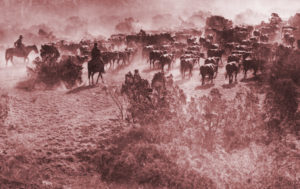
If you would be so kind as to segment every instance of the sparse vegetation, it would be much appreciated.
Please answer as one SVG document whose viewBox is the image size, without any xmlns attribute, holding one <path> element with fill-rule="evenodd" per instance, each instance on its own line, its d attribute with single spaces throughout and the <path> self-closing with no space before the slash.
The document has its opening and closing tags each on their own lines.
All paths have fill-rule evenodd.
<svg viewBox="0 0 300 189">
<path fill-rule="evenodd" d="M 209 96 L 192 98 L 190 102 L 182 103 L 182 95 L 176 86 L 172 84 L 163 94 L 162 98 L 167 106 L 163 107 L 156 106 L 153 112 L 158 111 L 158 115 L 154 113 L 150 114 L 142 109 L 135 108 L 134 113 L 143 117 L 161 115 L 160 121 L 150 121 L 144 122 L 139 119 L 135 120 L 142 126 L 132 129 L 104 143 L 106 148 L 98 154 L 96 163 L 105 181 L 121 183 L 129 180 L 135 184 L 147 185 L 172 188 L 200 188 L 205 186 L 223 188 L 227 186 L 235 188 L 269 188 L 293 188 L 300 184 L 295 174 L 300 169 L 296 165 L 300 162 L 294 159 L 295 155 L 293 140 L 282 144 L 283 140 L 274 140 L 272 121 L 269 118 L 270 114 L 263 112 L 266 106 L 262 106 L 257 94 L 253 93 L 254 89 L 250 90 L 246 88 L 240 89 L 232 100 L 223 99 L 221 92 L 217 88 L 212 89 Z M 276 94 L 287 100 L 292 98 L 285 97 L 285 93 L 294 94 L 289 84 L 284 82 L 275 84 L 281 91 Z M 294 112 L 294 102 L 291 102 L 292 108 L 281 109 L 273 104 L 271 107 L 281 112 Z M 251 157 L 252 164 L 241 166 L 232 164 L 233 160 L 242 164 L 254 153 L 256 157 Z M 209 167 L 202 165 L 201 171 L 192 163 L 203 162 L 215 167 L 214 171 Z M 178 173 L 194 175 L 192 177 L 202 181 L 197 183 Z M 129 100 L 130 106 L 136 107 L 138 102 Z M 282 120 L 277 123 L 285 126 L 288 122 Z M 276 136 L 285 137 L 279 130 Z M 283 158 L 282 153 L 287 153 L 289 157 Z M 224 173 L 224 176 L 214 176 L 218 173 Z M 293 176 L 288 178 L 283 172 Z M 173 180 L 181 180 L 174 185 Z M 161 168 L 153 171 L 154 167 Z M 197 154 L 194 159 L 192 154 Z M 286 104 L 290 101 L 282 101 Z M 128 108 L 129 112 L 134 110 Z M 155 101 L 153 96 L 151 101 Z M 141 156 L 145 159 L 140 160 Z M 267 95 L 266 99 L 271 97 Z M 257 165 L 252 167 L 249 165 Z"/>
<path fill-rule="evenodd" d="M 0 126 L 2 126 L 4 122 L 8 115 L 9 110 L 8 101 L 9 103 L 9 98 L 7 94 L 0 94 L 1 95 L 0 98 Z"/>
<path fill-rule="evenodd" d="M 53 46 L 44 45 L 46 46 L 42 46 L 41 55 L 42 59 L 38 58 L 32 62 L 36 66 L 32 69 L 27 69 L 32 78 L 30 81 L 34 80 L 35 84 L 41 83 L 45 84 L 48 88 L 52 88 L 62 83 L 68 88 L 74 87 L 77 83 L 81 83 L 82 81 L 81 74 L 82 76 L 82 68 L 83 70 L 82 64 L 85 59 L 77 56 L 73 56 L 63 57 L 59 59 L 60 55 L 57 49 Z"/>
</svg>

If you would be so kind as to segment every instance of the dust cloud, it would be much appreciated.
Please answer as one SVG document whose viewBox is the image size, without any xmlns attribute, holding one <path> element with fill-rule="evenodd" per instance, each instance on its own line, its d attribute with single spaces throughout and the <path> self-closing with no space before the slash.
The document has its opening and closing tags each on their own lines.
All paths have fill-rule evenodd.
<svg viewBox="0 0 300 189">
<path fill-rule="evenodd" d="M 108 37 L 113 33 L 129 33 L 136 32 L 142 29 L 148 30 L 173 29 L 180 27 L 203 27 L 206 17 L 212 14 L 221 15 L 232 20 L 238 24 L 258 24 L 264 19 L 266 22 L 272 12 L 277 12 L 283 19 L 287 19 L 295 14 L 300 6 L 300 2 L 296 0 L 291 0 L 287 3 L 282 0 L 266 0 L 262 1 L 256 0 L 251 1 L 233 0 L 222 1 L 220 0 L 181 0 L 177 1 L 167 0 L 102 0 L 98 1 L 94 0 L 54 0 L 50 1 L 44 0 L 0 0 L 0 15 L 2 19 L 0 22 L 0 48 L 11 46 L 21 33 L 24 37 L 24 43 L 28 44 L 31 43 L 40 44 L 61 39 L 76 41 L 87 38 L 92 39 L 96 39 Z"/>
</svg>

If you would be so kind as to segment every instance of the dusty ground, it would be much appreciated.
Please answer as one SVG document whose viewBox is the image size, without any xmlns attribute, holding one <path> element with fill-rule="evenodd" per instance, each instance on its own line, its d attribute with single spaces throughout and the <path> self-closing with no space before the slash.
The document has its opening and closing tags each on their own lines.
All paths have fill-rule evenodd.
<svg viewBox="0 0 300 189">
<path fill-rule="evenodd" d="M 109 136 L 113 133 L 117 132 L 124 128 L 116 121 L 118 110 L 116 106 L 110 97 L 104 90 L 104 86 L 119 85 L 124 81 L 124 74 L 135 69 L 139 69 L 141 77 L 150 79 L 154 75 L 155 71 L 149 69 L 149 64 L 137 57 L 131 65 L 117 70 L 107 72 L 104 76 L 105 80 L 105 84 L 100 84 L 94 87 L 88 87 L 86 67 L 83 74 L 84 84 L 74 92 L 70 93 L 63 86 L 55 90 L 37 90 L 30 92 L 15 88 L 16 82 L 26 79 L 26 69 L 24 64 L 20 62 L 15 65 L 1 66 L 0 71 L 0 82 L 1 92 L 8 95 L 9 103 L 9 110 L 8 117 L 0 132 L 0 156 L 9 163 L 3 167 L 0 176 L 0 181 L 15 182 L 15 186 L 26 184 L 36 184 L 37 180 L 42 180 L 43 187 L 56 188 L 99 188 L 110 187 L 106 184 L 101 182 L 98 174 L 95 169 L 84 163 L 84 154 L 88 153 L 98 145 L 98 141 Z M 240 82 L 243 74 L 239 74 L 238 78 L 239 82 L 228 86 L 228 80 L 224 80 L 225 67 L 221 67 L 218 75 L 213 85 L 209 85 L 201 86 L 198 66 L 195 67 L 193 77 L 189 79 L 181 79 L 179 72 L 179 64 L 178 60 L 168 73 L 172 73 L 176 82 L 185 92 L 188 96 L 205 95 L 214 87 L 218 88 L 226 98 L 231 98 L 235 91 L 242 87 L 246 87 L 252 82 Z M 197 156 L 194 154 L 191 161 L 199 169 L 208 169 L 197 165 Z M 247 151 L 244 159 L 250 158 L 258 155 Z M 206 166 L 210 166 L 211 162 L 207 161 Z M 224 153 L 224 158 L 233 158 L 235 157 L 227 157 Z M 242 156 L 240 152 L 237 156 Z M 252 74 L 248 74 L 250 78 Z M 237 161 L 233 159 L 232 162 Z"/>
</svg>

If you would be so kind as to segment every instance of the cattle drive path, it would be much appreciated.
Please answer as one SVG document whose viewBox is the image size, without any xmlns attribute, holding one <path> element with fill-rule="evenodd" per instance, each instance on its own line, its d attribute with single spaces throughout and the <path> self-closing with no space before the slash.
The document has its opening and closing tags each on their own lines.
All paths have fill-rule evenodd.
<svg viewBox="0 0 300 189">
<path fill-rule="evenodd" d="M 64 186 L 64 188 L 79 188 L 91 186 L 95 184 L 101 186 L 101 181 L 98 180 L 95 168 L 90 168 L 81 161 L 84 153 L 90 153 L 88 152 L 99 144 L 96 142 L 124 129 L 116 120 L 118 111 L 117 107 L 109 96 L 104 90 L 104 86 L 120 86 L 124 80 L 125 73 L 139 69 L 142 77 L 150 80 L 157 71 L 149 70 L 149 64 L 137 57 L 131 64 L 120 69 L 109 71 L 104 75 L 105 80 L 105 84 L 100 84 L 94 87 L 88 87 L 86 64 L 83 73 L 84 84 L 76 92 L 70 93 L 64 87 L 60 87 L 54 90 L 36 90 L 29 92 L 19 89 L 15 87 L 18 81 L 23 81 L 27 77 L 25 65 L 22 63 L 12 66 L 5 67 L 1 66 L 0 71 L 0 85 L 2 94 L 7 94 L 9 111 L 5 126 L 6 128 L 0 130 L 0 156 L 11 161 L 11 165 L 0 174 L 0 178 L 10 178 L 13 174 L 14 180 L 26 183 L 36 180 L 39 178 L 44 180 L 45 185 L 60 186 Z M 213 85 L 209 85 L 201 86 L 201 78 L 199 74 L 199 65 L 195 67 L 192 78 L 187 78 L 182 80 L 179 70 L 179 62 L 178 60 L 167 74 L 172 73 L 175 81 L 184 91 L 189 97 L 207 95 L 213 87 L 218 88 L 225 97 L 232 98 L 238 89 L 248 84 L 240 81 L 236 84 L 228 85 L 228 80 L 225 81 L 225 67 L 219 68 L 219 73 Z M 239 74 L 238 79 L 242 79 L 242 74 Z M 25 170 L 21 172 L 16 172 L 17 170 Z"/>
</svg>

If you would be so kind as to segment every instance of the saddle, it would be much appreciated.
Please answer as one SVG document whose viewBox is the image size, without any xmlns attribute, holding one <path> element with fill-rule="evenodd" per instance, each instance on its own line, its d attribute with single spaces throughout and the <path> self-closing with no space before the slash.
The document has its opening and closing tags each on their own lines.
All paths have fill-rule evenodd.
<svg viewBox="0 0 300 189">
<path fill-rule="evenodd" d="M 15 47 L 15 50 L 17 54 L 24 54 L 25 52 L 24 46 L 20 47 Z"/>
</svg>

